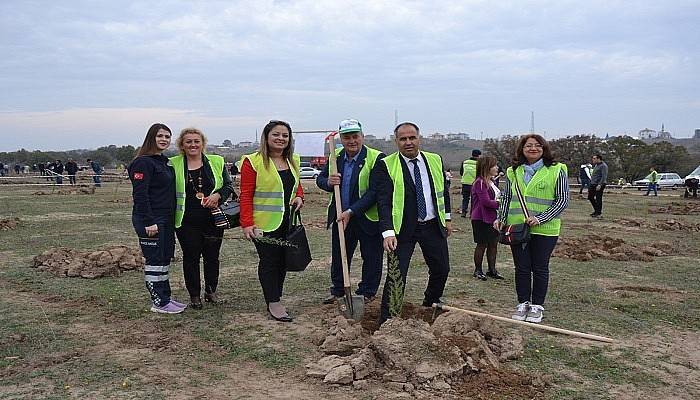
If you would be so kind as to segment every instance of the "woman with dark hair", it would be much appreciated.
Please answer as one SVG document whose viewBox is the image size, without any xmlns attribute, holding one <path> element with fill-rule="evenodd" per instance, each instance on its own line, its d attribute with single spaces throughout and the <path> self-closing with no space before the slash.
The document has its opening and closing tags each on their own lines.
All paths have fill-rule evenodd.
<svg viewBox="0 0 700 400">
<path fill-rule="evenodd" d="M 531 239 L 526 243 L 511 245 L 511 249 L 515 266 L 515 276 L 518 304 L 511 318 L 537 323 L 543 319 L 544 302 L 548 287 L 549 275 L 549 259 L 558 239 L 561 223 L 560 214 L 568 207 L 569 197 L 568 172 L 565 164 L 555 162 L 549 145 L 541 135 L 529 134 L 521 137 L 518 143 L 511 167 L 506 171 L 506 182 L 494 227 L 499 231 L 504 224 L 527 223 L 530 227 Z M 518 197 L 518 190 L 521 194 L 529 215 L 526 219 Z"/>
<path fill-rule="evenodd" d="M 204 302 L 218 303 L 217 291 L 219 275 L 219 255 L 223 237 L 223 229 L 215 225 L 211 209 L 217 207 L 227 200 L 234 192 L 232 181 L 225 166 L 224 157 L 204 154 L 207 141 L 202 131 L 195 128 L 184 128 L 175 142 L 181 154 L 170 158 L 175 174 L 176 201 L 175 224 L 176 232 L 183 254 L 183 271 L 186 287 L 190 296 L 190 307 L 194 309 L 202 309 L 200 271 L 200 259 L 203 259 L 204 293 Z"/>
<path fill-rule="evenodd" d="M 174 172 L 167 158 L 161 153 L 169 147 L 171 140 L 171 130 L 164 124 L 156 123 L 151 126 L 137 155 L 128 168 L 129 175 L 133 188 L 133 204 L 132 222 L 139 239 L 139 243 L 145 259 L 144 271 L 146 286 L 150 294 L 152 303 L 151 311 L 157 313 L 176 314 L 181 312 L 186 308 L 185 304 L 176 301 L 171 298 L 171 289 L 169 283 L 169 273 L 170 261 L 174 255 L 175 237 L 174 230 L 175 200 L 175 191 Z"/>
<path fill-rule="evenodd" d="M 479 157 L 476 167 L 476 177 L 471 188 L 471 199 L 472 203 L 471 214 L 471 219 L 474 241 L 477 245 L 474 251 L 474 262 L 475 268 L 473 276 L 482 280 L 487 280 L 487 276 L 497 279 L 504 279 L 496 270 L 496 262 L 498 239 L 498 231 L 493 227 L 496 217 L 500 192 L 497 186 L 491 180 L 498 175 L 497 159 L 493 156 L 488 155 Z M 482 269 L 483 258 L 485 251 L 487 255 L 488 271 L 485 276 Z"/>
<path fill-rule="evenodd" d="M 272 243 L 275 239 L 284 241 L 288 230 L 291 211 L 298 211 L 303 206 L 303 191 L 299 180 L 300 157 L 293 152 L 294 145 L 291 127 L 287 122 L 272 120 L 263 128 L 260 144 L 260 148 L 257 152 L 242 156 L 240 206 L 240 222 L 245 238 L 252 239 L 263 237 L 273 239 L 268 241 L 253 241 L 259 256 L 258 273 L 269 315 L 277 321 L 288 322 L 292 320 L 281 300 L 286 272 L 284 253 L 281 247 Z"/>
</svg>

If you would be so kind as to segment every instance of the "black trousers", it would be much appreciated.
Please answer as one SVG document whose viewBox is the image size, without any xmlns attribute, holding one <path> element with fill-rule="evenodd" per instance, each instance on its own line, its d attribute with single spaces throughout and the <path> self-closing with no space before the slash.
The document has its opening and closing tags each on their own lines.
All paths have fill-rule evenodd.
<svg viewBox="0 0 700 400">
<path fill-rule="evenodd" d="M 408 237 L 397 236 L 398 245 L 395 251 L 398 257 L 401 276 L 405 287 L 410 261 L 417 242 L 420 246 L 428 269 L 429 277 L 427 286 L 424 295 L 424 304 L 431 304 L 440 300 L 449 274 L 449 254 L 447 240 L 440 232 L 439 222 L 436 218 L 426 223 L 419 223 L 412 236 Z M 380 324 L 389 319 L 389 299 L 393 284 L 391 279 L 388 275 L 384 287 L 381 309 Z"/>
<path fill-rule="evenodd" d="M 597 185 L 590 183 L 588 191 L 588 199 L 591 203 L 593 207 L 595 214 L 602 214 L 602 204 L 603 192 L 605 188 L 606 184 L 600 184 L 601 188 L 600 190 L 597 190 Z"/>
<path fill-rule="evenodd" d="M 353 256 L 359 241 L 361 257 L 363 261 L 362 266 L 362 279 L 358 286 L 356 294 L 368 297 L 376 295 L 381 282 L 383 256 L 384 252 L 383 245 L 383 239 L 380 232 L 370 235 L 363 231 L 358 224 L 351 221 L 345 229 L 345 240 L 348 264 L 348 268 L 350 268 Z M 339 235 L 337 223 L 332 223 L 332 252 L 331 275 L 332 285 L 330 289 L 331 294 L 338 297 L 344 295 L 344 285 L 342 269 L 341 251 L 338 236 Z"/>
<path fill-rule="evenodd" d="M 70 174 L 69 176 L 68 174 L 70 184 L 75 185 L 76 183 L 76 175 L 74 174 Z"/>
<path fill-rule="evenodd" d="M 199 297 L 201 293 L 200 268 L 200 259 L 203 259 L 203 269 L 205 288 L 205 293 L 212 293 L 216 292 L 218 285 L 220 261 L 219 256 L 223 235 L 223 229 L 216 227 L 212 220 L 205 223 L 193 223 L 183 222 L 182 226 L 175 231 L 183 253 L 183 274 L 188 292 L 191 297 Z"/>
<path fill-rule="evenodd" d="M 462 195 L 461 214 L 466 217 L 469 206 L 469 205 L 471 194 L 471 189 L 472 185 L 470 185 L 462 184 Z"/>
<path fill-rule="evenodd" d="M 257 241 L 253 241 L 259 256 L 258 273 L 259 280 L 262 288 L 264 297 L 267 304 L 280 301 L 283 291 L 284 282 L 286 277 L 286 268 L 283 248 L 274 244 L 261 243 Z M 288 229 L 288 218 L 286 214 L 280 228 L 272 232 L 266 232 L 263 236 L 280 239 L 285 239 Z"/>
<path fill-rule="evenodd" d="M 543 305 L 547 294 L 549 277 L 549 262 L 551 254 L 555 247 L 559 236 L 545 236 L 533 234 L 529 242 L 523 245 L 511 245 L 511 249 L 516 270 L 515 275 L 516 290 L 518 303 L 530 302 L 537 305 Z"/>
</svg>

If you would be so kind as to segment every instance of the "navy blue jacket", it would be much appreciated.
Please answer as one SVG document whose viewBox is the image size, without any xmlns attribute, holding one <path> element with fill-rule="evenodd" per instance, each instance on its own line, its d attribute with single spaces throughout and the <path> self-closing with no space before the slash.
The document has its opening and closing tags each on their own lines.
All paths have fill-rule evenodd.
<svg viewBox="0 0 700 400">
<path fill-rule="evenodd" d="M 144 224 L 148 226 L 155 223 L 154 216 L 170 216 L 174 219 L 176 201 L 175 194 L 175 180 L 174 171 L 167 157 L 160 155 L 146 155 L 135 158 L 128 167 L 129 176 L 133 187 L 133 214 L 141 216 Z"/>
<path fill-rule="evenodd" d="M 357 163 L 357 168 L 354 168 L 350 183 L 350 208 L 353 214 L 350 220 L 350 224 L 356 222 L 365 233 L 372 235 L 376 234 L 380 232 L 378 222 L 369 221 L 363 213 L 377 202 L 377 195 L 370 180 L 370 186 L 361 198 L 359 196 L 359 173 L 361 169 L 365 167 L 365 161 L 367 154 L 367 149 L 365 145 L 358 154 Z M 316 185 L 321 189 L 328 192 L 333 193 L 333 186 L 328 185 L 329 169 L 328 162 L 323 168 L 316 180 Z M 329 228 L 336 219 L 335 199 L 333 195 L 328 211 L 327 222 Z M 337 167 L 336 171 L 342 174 L 345 164 L 345 150 L 342 150 L 336 159 Z M 382 153 L 377 156 L 375 167 L 386 154 Z"/>
</svg>

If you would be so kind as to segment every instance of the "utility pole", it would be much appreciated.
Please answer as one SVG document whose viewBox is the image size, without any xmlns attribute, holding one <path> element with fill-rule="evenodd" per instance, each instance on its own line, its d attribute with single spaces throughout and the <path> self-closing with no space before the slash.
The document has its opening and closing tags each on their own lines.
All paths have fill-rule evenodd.
<svg viewBox="0 0 700 400">
<path fill-rule="evenodd" d="M 398 124 L 398 111 L 399 110 L 395 109 L 394 118 L 394 126 L 395 128 Z"/>
<path fill-rule="evenodd" d="M 530 131 L 531 134 L 534 134 L 535 132 L 534 112 L 535 111 L 531 111 Z"/>
</svg>

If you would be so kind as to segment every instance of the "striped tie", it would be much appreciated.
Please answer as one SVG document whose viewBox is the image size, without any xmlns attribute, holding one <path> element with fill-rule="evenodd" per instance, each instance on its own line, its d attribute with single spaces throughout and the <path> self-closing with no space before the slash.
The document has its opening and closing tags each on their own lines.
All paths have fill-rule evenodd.
<svg viewBox="0 0 700 400">
<path fill-rule="evenodd" d="M 427 213 L 425 200 L 423 191 L 421 174 L 418 165 L 418 159 L 409 160 L 413 163 L 414 178 L 416 190 L 417 209 L 418 219 L 421 220 L 425 220 Z"/>
</svg>

